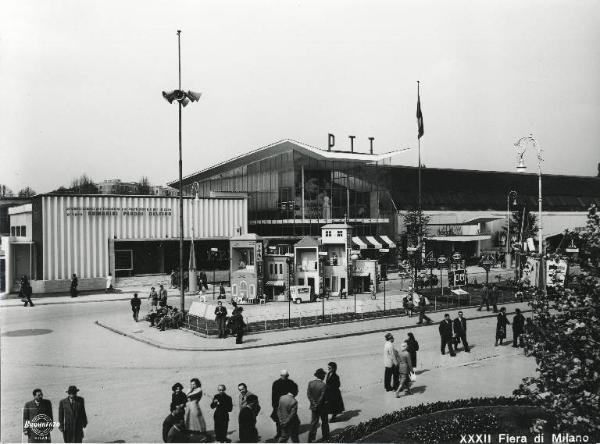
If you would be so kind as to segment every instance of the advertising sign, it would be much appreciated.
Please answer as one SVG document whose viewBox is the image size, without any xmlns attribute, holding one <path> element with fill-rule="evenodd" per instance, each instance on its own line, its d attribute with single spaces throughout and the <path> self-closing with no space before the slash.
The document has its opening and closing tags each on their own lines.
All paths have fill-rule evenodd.
<svg viewBox="0 0 600 444">
<path fill-rule="evenodd" d="M 546 263 L 546 287 L 564 287 L 565 279 L 567 272 L 567 262 L 561 259 L 559 260 L 548 260 Z"/>
<path fill-rule="evenodd" d="M 536 287 L 539 281 L 539 261 L 534 258 L 528 257 L 526 262 L 523 268 L 522 277 L 524 286 Z"/>
<path fill-rule="evenodd" d="M 264 293 L 263 284 L 263 246 L 262 242 L 257 242 L 255 246 L 256 267 L 257 279 L 257 297 L 262 298 Z"/>
<path fill-rule="evenodd" d="M 466 274 L 464 269 L 457 269 L 459 270 L 452 271 L 448 271 L 448 281 L 450 286 L 464 286 L 466 282 Z"/>
</svg>

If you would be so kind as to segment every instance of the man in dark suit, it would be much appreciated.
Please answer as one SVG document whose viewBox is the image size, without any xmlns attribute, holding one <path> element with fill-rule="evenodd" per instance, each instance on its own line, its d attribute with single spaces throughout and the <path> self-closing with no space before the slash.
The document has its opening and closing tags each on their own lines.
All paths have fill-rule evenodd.
<svg viewBox="0 0 600 444">
<path fill-rule="evenodd" d="M 138 318 L 141 305 L 141 301 L 138 297 L 138 293 L 134 293 L 134 295 L 130 302 L 133 315 L 133 319 L 137 322 L 138 322 Z"/>
<path fill-rule="evenodd" d="M 272 407 L 273 409 L 270 417 L 276 423 L 276 434 L 273 440 L 278 440 L 281 435 L 281 426 L 279 421 L 278 412 L 279 402 L 281 397 L 295 391 L 297 396 L 298 390 L 298 386 L 293 380 L 289 379 L 289 372 L 285 369 L 280 370 L 280 377 L 272 383 Z"/>
<path fill-rule="evenodd" d="M 517 348 L 518 346 L 523 347 L 523 339 L 521 336 L 524 332 L 525 323 L 525 319 L 521 312 L 520 308 L 515 308 L 515 315 L 513 319 L 512 327 L 513 331 L 513 347 Z"/>
<path fill-rule="evenodd" d="M 452 357 L 456 356 L 452 346 L 453 334 L 453 327 L 451 319 L 449 314 L 444 314 L 444 320 L 441 321 L 439 325 L 439 331 L 441 339 L 441 354 L 445 356 L 445 348 L 447 344 L 449 352 Z"/>
<path fill-rule="evenodd" d="M 53 417 L 51 401 L 43 399 L 43 394 L 41 389 L 37 388 L 33 390 L 33 400 L 26 403 L 23 410 L 23 426 L 24 434 L 28 436 L 28 443 L 51 442 L 50 432 L 53 427 Z"/>
<path fill-rule="evenodd" d="M 471 352 L 466 338 L 467 326 L 467 320 L 463 316 L 463 312 L 459 310 L 458 316 L 453 322 L 454 334 L 457 339 L 456 345 L 458 345 L 458 339 L 462 342 L 465 352 Z"/>
<path fill-rule="evenodd" d="M 213 416 L 214 422 L 215 438 L 217 442 L 232 442 L 227 437 L 229 418 L 229 414 L 232 410 L 233 406 L 232 398 L 226 394 L 226 389 L 225 385 L 221 384 L 217 387 L 218 393 L 214 396 L 211 404 L 211 408 L 215 409 Z"/>
<path fill-rule="evenodd" d="M 224 338 L 227 336 L 226 333 L 227 309 L 223 306 L 221 301 L 218 301 L 214 312 L 215 316 L 215 320 L 217 324 L 218 330 L 218 338 Z"/>
<path fill-rule="evenodd" d="M 316 437 L 317 429 L 319 425 L 319 420 L 321 420 L 322 441 L 328 439 L 329 435 L 328 412 L 325 404 L 326 398 L 326 385 L 323 380 L 327 373 L 321 368 L 316 370 L 314 376 L 318 378 L 308 383 L 307 396 L 310 402 L 311 418 L 311 424 L 308 439 L 309 443 L 314 441 Z"/>
<path fill-rule="evenodd" d="M 168 434 L 172 427 L 179 421 L 183 418 L 183 409 L 181 405 L 175 404 L 171 404 L 171 413 L 167 416 L 163 422 L 162 428 L 162 432 L 163 442 L 167 442 L 168 438 Z"/>
<path fill-rule="evenodd" d="M 69 386 L 67 391 L 68 397 L 60 401 L 59 406 L 59 430 L 63 433 L 64 443 L 81 443 L 84 436 L 83 428 L 87 427 L 87 417 L 85 409 L 84 398 L 77 396 L 79 389 L 75 386 Z"/>
</svg>

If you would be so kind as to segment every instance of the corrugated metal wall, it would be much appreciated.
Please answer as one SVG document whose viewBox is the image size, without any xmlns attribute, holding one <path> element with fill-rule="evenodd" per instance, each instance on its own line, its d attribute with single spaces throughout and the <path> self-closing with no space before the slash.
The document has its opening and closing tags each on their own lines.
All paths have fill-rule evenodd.
<svg viewBox="0 0 600 444">
<path fill-rule="evenodd" d="M 43 280 L 69 279 L 74 272 L 81 278 L 89 278 L 107 276 L 109 263 L 108 239 L 122 240 L 179 238 L 179 202 L 177 197 L 123 196 L 99 195 L 101 196 L 42 196 L 43 228 Z M 193 212 L 194 224 L 194 239 L 227 238 L 240 234 L 236 230 L 241 227 L 241 234 L 247 233 L 247 199 L 195 199 L 185 198 L 184 203 L 184 238 L 190 238 L 192 234 L 191 225 Z M 155 213 L 165 208 L 167 214 Z"/>
</svg>

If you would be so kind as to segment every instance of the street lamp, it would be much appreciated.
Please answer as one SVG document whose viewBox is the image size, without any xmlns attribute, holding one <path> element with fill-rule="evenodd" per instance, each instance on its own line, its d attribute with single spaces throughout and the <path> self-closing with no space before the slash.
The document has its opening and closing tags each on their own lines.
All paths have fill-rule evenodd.
<svg viewBox="0 0 600 444">
<path fill-rule="evenodd" d="M 215 299 L 215 295 L 216 275 L 216 263 L 218 256 L 218 248 L 213 247 L 212 249 L 211 247 L 211 257 L 213 264 L 213 281 L 212 288 L 213 286 L 212 296 L 213 301 Z"/>
<path fill-rule="evenodd" d="M 294 253 L 286 253 L 286 262 L 288 266 L 288 327 L 291 327 L 291 286 L 293 269 L 294 261 Z"/>
<path fill-rule="evenodd" d="M 510 211 L 511 195 L 513 199 L 513 205 L 517 205 L 517 198 L 518 194 L 515 190 L 510 190 L 507 196 L 507 223 L 506 246 L 506 251 L 505 262 L 506 268 L 511 268 L 511 262 L 510 245 L 511 241 L 510 222 Z"/>
<path fill-rule="evenodd" d="M 357 303 L 356 300 L 356 293 L 355 289 L 353 285 L 354 270 L 356 262 L 359 258 L 358 254 L 355 253 L 351 255 L 351 260 L 352 262 L 350 266 L 350 281 L 349 286 L 353 293 L 354 297 L 354 312 L 356 316 Z"/>
<path fill-rule="evenodd" d="M 162 95 L 169 103 L 178 102 L 179 113 L 179 204 L 180 233 L 179 251 L 179 265 L 180 287 L 180 295 L 181 311 L 185 311 L 185 299 L 183 281 L 183 231 L 184 227 L 183 218 L 183 199 L 182 176 L 182 107 L 185 107 L 190 101 L 195 102 L 199 100 L 201 94 L 190 91 L 184 92 L 181 87 L 181 57 L 180 38 L 181 30 L 177 30 L 178 42 L 178 61 L 179 85 L 178 89 L 170 92 L 163 91 Z"/>
<path fill-rule="evenodd" d="M 534 139 L 531 133 L 529 136 L 521 137 L 514 145 L 517 152 L 519 163 L 518 161 L 517 170 L 519 172 L 523 172 L 527 169 L 523 158 L 528 144 L 531 144 L 537 150 L 538 176 L 538 217 L 539 221 L 538 238 L 538 248 L 540 256 L 540 275 L 542 282 L 542 286 L 545 287 L 545 283 L 543 277 L 543 261 L 542 257 L 543 253 L 543 235 L 542 212 L 542 179 L 541 164 L 543 161 L 543 150 L 535 138 Z"/>
</svg>

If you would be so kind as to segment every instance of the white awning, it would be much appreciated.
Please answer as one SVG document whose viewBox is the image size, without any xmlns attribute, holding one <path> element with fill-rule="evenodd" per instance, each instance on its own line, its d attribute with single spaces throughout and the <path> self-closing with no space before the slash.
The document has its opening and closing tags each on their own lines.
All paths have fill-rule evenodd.
<svg viewBox="0 0 600 444">
<path fill-rule="evenodd" d="M 379 249 L 383 248 L 383 245 L 372 236 L 366 236 L 366 238 L 369 242 L 371 244 L 375 247 L 373 248 Z"/>
<path fill-rule="evenodd" d="M 361 239 L 362 238 L 357 236 L 352 238 L 352 242 L 360 249 L 364 249 L 368 248 L 368 245 Z"/>
<path fill-rule="evenodd" d="M 387 248 L 396 248 L 396 245 L 388 236 L 384 235 L 380 235 L 379 234 L 378 239 L 381 239 L 386 245 L 387 243 Z"/>
</svg>

